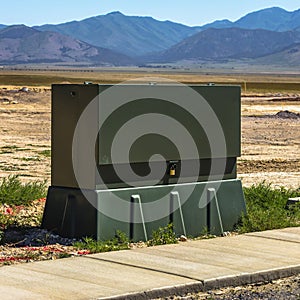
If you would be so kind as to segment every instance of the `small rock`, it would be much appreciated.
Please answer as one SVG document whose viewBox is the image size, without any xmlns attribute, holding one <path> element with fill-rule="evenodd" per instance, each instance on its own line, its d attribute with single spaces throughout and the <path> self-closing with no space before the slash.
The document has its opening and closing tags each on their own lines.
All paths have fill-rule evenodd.
<svg viewBox="0 0 300 300">
<path fill-rule="evenodd" d="M 18 91 L 22 92 L 26 92 L 26 94 L 29 90 L 28 87 L 23 87 Z"/>
<path fill-rule="evenodd" d="M 188 239 L 186 236 L 182 235 L 181 235 L 179 239 L 181 242 L 186 242 Z"/>
<path fill-rule="evenodd" d="M 8 100 L 8 102 L 12 100 L 9 98 L 0 98 L 0 101 L 3 102 L 7 102 Z"/>
<path fill-rule="evenodd" d="M 219 291 L 214 291 L 214 294 L 218 296 L 221 295 L 222 295 L 226 292 L 222 290 L 217 290 Z"/>
<path fill-rule="evenodd" d="M 231 233 L 227 231 L 228 232 L 223 232 L 223 236 L 226 237 L 226 236 L 230 236 Z"/>
</svg>

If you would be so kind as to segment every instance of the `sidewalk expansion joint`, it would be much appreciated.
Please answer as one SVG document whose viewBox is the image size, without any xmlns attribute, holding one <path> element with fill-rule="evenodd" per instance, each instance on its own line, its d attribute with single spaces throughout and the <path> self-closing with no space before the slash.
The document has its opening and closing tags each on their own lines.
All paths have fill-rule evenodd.
<svg viewBox="0 0 300 300">
<path fill-rule="evenodd" d="M 278 241 L 287 242 L 291 243 L 300 244 L 300 241 L 289 240 L 287 239 L 281 238 L 271 237 L 258 235 L 252 234 L 244 234 L 248 237 L 252 237 L 266 239 Z"/>
<path fill-rule="evenodd" d="M 202 283 L 203 283 L 203 280 L 198 280 L 200 279 L 190 276 L 183 275 L 176 273 L 172 272 L 164 271 L 158 269 L 147 267 L 140 266 L 122 262 L 120 262 L 112 260 L 100 258 L 98 258 L 87 256 L 82 256 L 81 258 L 85 259 L 89 259 L 101 261 L 115 264 L 124 266 L 146 270 L 154 272 L 159 273 L 170 275 L 182 278 L 188 279 Z"/>
</svg>

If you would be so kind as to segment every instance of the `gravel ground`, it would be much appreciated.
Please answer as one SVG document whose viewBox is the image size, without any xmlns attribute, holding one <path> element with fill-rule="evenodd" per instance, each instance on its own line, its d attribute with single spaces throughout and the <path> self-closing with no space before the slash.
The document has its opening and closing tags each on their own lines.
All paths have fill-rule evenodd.
<svg viewBox="0 0 300 300">
<path fill-rule="evenodd" d="M 51 260 L 73 256 L 89 254 L 89 251 L 77 249 L 71 245 L 75 242 L 75 239 L 64 238 L 46 230 L 39 228 L 42 214 L 44 209 L 45 200 L 44 198 L 33 202 L 29 207 L 23 206 L 11 207 L 7 205 L 0 205 L 0 213 L 1 213 L 13 219 L 14 226 L 10 227 L 4 231 L 0 247 L 0 266 L 13 264 L 30 262 L 44 260 Z"/>
<path fill-rule="evenodd" d="M 27 229 L 10 229 L 5 232 L 5 237 L 7 241 L 11 241 L 11 244 L 7 243 L 4 245 L 0 245 L 0 266 L 20 263 L 24 263 L 45 260 L 51 260 L 73 256 L 89 254 L 89 251 L 76 249 L 72 244 L 75 240 L 64 238 L 40 228 L 29 228 Z"/>
<path fill-rule="evenodd" d="M 202 300 L 206 299 L 215 300 L 234 300 L 238 299 L 251 300 L 261 299 L 266 300 L 284 300 L 291 299 L 300 300 L 300 274 L 287 278 L 271 281 L 273 282 L 253 284 L 237 287 L 230 287 L 206 292 L 202 292 L 191 294 L 184 296 L 173 296 L 166 298 L 160 298 L 160 299 L 172 300 L 170 299 L 179 300 L 198 299 Z"/>
</svg>

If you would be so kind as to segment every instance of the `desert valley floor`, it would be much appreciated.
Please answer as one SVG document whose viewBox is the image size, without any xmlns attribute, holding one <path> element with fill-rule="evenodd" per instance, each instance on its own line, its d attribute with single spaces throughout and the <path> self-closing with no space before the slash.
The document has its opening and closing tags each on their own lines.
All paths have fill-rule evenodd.
<svg viewBox="0 0 300 300">
<path fill-rule="evenodd" d="M 238 161 L 238 177 L 242 179 L 245 186 L 260 182 L 264 180 L 276 186 L 295 187 L 300 187 L 300 94 L 280 94 L 254 95 L 250 94 L 242 96 L 242 155 Z M 19 87 L 1 86 L 0 94 L 0 178 L 17 173 L 23 181 L 34 180 L 47 180 L 50 185 L 51 164 L 50 160 L 51 142 L 50 132 L 51 128 L 51 88 L 37 87 L 31 88 L 27 91 L 19 91 Z"/>
</svg>

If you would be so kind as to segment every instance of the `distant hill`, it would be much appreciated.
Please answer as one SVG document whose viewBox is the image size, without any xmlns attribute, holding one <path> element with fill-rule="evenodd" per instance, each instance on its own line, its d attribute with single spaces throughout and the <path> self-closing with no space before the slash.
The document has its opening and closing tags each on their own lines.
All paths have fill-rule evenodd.
<svg viewBox="0 0 300 300">
<path fill-rule="evenodd" d="M 287 31 L 294 30 L 300 26 L 300 9 L 293 12 L 289 12 L 281 8 L 277 7 L 272 8 L 264 9 L 259 11 L 250 13 L 233 23 L 234 26 L 242 28 L 253 29 L 264 29 L 274 31 Z"/>
<path fill-rule="evenodd" d="M 19 63 L 27 63 L 74 62 L 90 62 L 97 65 L 125 65 L 134 63 L 132 59 L 122 54 L 114 52 L 110 50 L 90 45 L 86 43 L 55 32 L 42 32 L 32 28 L 22 25 L 17 25 L 13 26 L 9 26 L 0 30 L 0 64 Z"/>
<path fill-rule="evenodd" d="M 262 29 L 281 32 L 283 31 L 298 30 L 300 29 L 300 10 L 289 12 L 281 8 L 277 7 L 273 7 L 249 13 L 235 22 L 232 22 L 228 20 L 218 20 L 209 24 L 202 26 L 201 29 L 202 30 L 209 28 L 226 28 L 233 27 L 247 29 Z"/>
<path fill-rule="evenodd" d="M 235 27 L 233 22 L 230 21 L 226 19 L 222 20 L 218 20 L 211 23 L 209 23 L 201 27 L 201 29 L 202 31 L 207 29 L 210 28 L 220 29 L 229 28 Z"/>
<path fill-rule="evenodd" d="M 132 56 L 144 55 L 148 53 L 161 51 L 166 49 L 199 31 L 199 28 L 195 28 L 167 21 L 159 21 L 149 17 L 126 16 L 119 12 L 114 12 L 106 15 L 102 15 L 90 18 L 80 21 L 76 21 L 55 25 L 45 25 L 33 28 L 43 31 L 53 31 L 68 35 L 93 45 L 111 49 Z"/>
<path fill-rule="evenodd" d="M 7 27 L 5 26 L 7 25 L 0 24 L 0 29 Z"/>
<path fill-rule="evenodd" d="M 277 65 L 283 67 L 292 67 L 299 66 L 300 68 L 300 43 L 298 43 L 290 46 L 279 52 L 259 58 L 255 60 L 255 63 L 258 64 L 263 65 L 261 64 L 270 65 Z"/>
<path fill-rule="evenodd" d="M 236 59 L 245 58 L 255 58 L 278 52 L 300 41 L 300 32 L 276 32 L 258 29 L 259 30 L 251 30 L 236 28 L 228 28 L 226 29 L 208 29 L 198 33 L 191 37 L 186 39 L 157 56 L 157 60 L 165 62 L 170 62 L 189 59 L 190 60 L 196 60 L 209 59 L 218 60 L 226 58 L 232 58 Z"/>
</svg>

